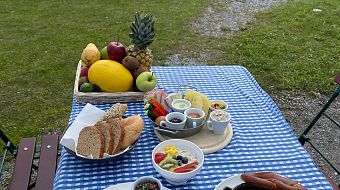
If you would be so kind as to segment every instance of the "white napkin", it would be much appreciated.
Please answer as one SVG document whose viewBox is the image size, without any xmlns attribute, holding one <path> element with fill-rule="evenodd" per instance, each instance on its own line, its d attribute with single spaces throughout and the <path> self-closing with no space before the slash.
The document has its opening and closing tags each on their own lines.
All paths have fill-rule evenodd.
<svg viewBox="0 0 340 190">
<path fill-rule="evenodd" d="M 88 126 L 93 125 L 98 121 L 104 116 L 106 112 L 88 103 L 85 106 L 78 115 L 75 119 L 74 121 L 71 125 L 67 130 L 64 135 L 61 139 L 60 144 L 75 152 L 76 152 L 76 145 L 78 141 L 79 134 L 82 129 Z M 84 157 L 84 156 L 76 154 L 79 156 Z"/>
</svg>

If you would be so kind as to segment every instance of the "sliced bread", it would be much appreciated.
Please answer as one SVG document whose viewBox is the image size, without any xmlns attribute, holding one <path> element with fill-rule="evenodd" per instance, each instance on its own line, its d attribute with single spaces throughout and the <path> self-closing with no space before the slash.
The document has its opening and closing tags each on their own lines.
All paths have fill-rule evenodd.
<svg viewBox="0 0 340 190">
<path fill-rule="evenodd" d="M 121 150 L 123 138 L 124 138 L 124 131 L 121 124 L 122 120 L 121 118 L 114 118 L 113 116 L 105 118 L 107 119 L 106 122 L 112 126 L 113 134 L 112 132 L 113 144 L 113 154 L 115 154 L 119 152 Z"/>
<path fill-rule="evenodd" d="M 113 150 L 113 131 L 112 126 L 107 123 L 108 122 L 102 121 L 100 121 L 95 124 L 95 127 L 103 134 L 104 140 L 104 152 L 108 154 L 112 154 Z"/>
<path fill-rule="evenodd" d="M 127 104 L 123 104 L 117 103 L 113 105 L 107 112 L 103 117 L 102 120 L 104 120 L 108 117 L 122 118 L 122 117 L 127 110 L 128 108 Z"/>
<path fill-rule="evenodd" d="M 76 149 L 78 154 L 89 157 L 91 154 L 94 159 L 98 159 L 103 157 L 104 149 L 104 138 L 101 132 L 94 126 L 89 126 L 84 128 L 80 131 L 77 145 Z"/>
</svg>

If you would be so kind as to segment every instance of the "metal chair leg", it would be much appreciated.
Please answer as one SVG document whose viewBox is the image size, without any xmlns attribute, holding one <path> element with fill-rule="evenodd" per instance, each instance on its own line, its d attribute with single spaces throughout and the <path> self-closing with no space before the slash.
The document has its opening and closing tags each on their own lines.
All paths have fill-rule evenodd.
<svg viewBox="0 0 340 190">
<path fill-rule="evenodd" d="M 331 97 L 324 106 L 313 120 L 298 139 L 302 146 L 304 145 L 307 139 L 306 134 L 307 136 L 307 134 L 315 124 L 328 108 L 335 99 L 336 99 L 340 92 L 340 86 L 338 86 L 336 90 Z"/>
</svg>

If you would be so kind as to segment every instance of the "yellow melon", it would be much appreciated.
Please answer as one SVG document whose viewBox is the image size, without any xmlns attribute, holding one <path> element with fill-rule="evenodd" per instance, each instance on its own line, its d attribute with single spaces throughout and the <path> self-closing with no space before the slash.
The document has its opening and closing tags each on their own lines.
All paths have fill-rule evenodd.
<svg viewBox="0 0 340 190">
<path fill-rule="evenodd" d="M 131 88 L 133 84 L 133 79 L 132 75 L 129 70 L 128 70 L 121 64 L 115 61 L 109 60 L 99 60 L 91 65 L 88 72 L 88 78 L 90 82 L 90 83 L 98 85 L 101 89 L 102 91 L 109 92 L 122 92 L 129 91 Z"/>
</svg>

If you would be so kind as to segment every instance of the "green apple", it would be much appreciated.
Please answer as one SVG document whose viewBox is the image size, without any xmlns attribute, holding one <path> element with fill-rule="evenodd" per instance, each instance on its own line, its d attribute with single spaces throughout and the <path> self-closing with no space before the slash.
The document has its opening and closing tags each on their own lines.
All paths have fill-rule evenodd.
<svg viewBox="0 0 340 190">
<path fill-rule="evenodd" d="M 106 46 L 101 50 L 100 55 L 101 53 L 101 60 L 110 60 L 109 56 L 108 55 L 107 46 Z"/>
<path fill-rule="evenodd" d="M 150 91 L 156 87 L 157 81 L 156 77 L 155 76 L 152 72 L 143 72 L 137 77 L 136 81 L 136 85 L 139 90 L 143 92 L 147 92 Z"/>
</svg>

